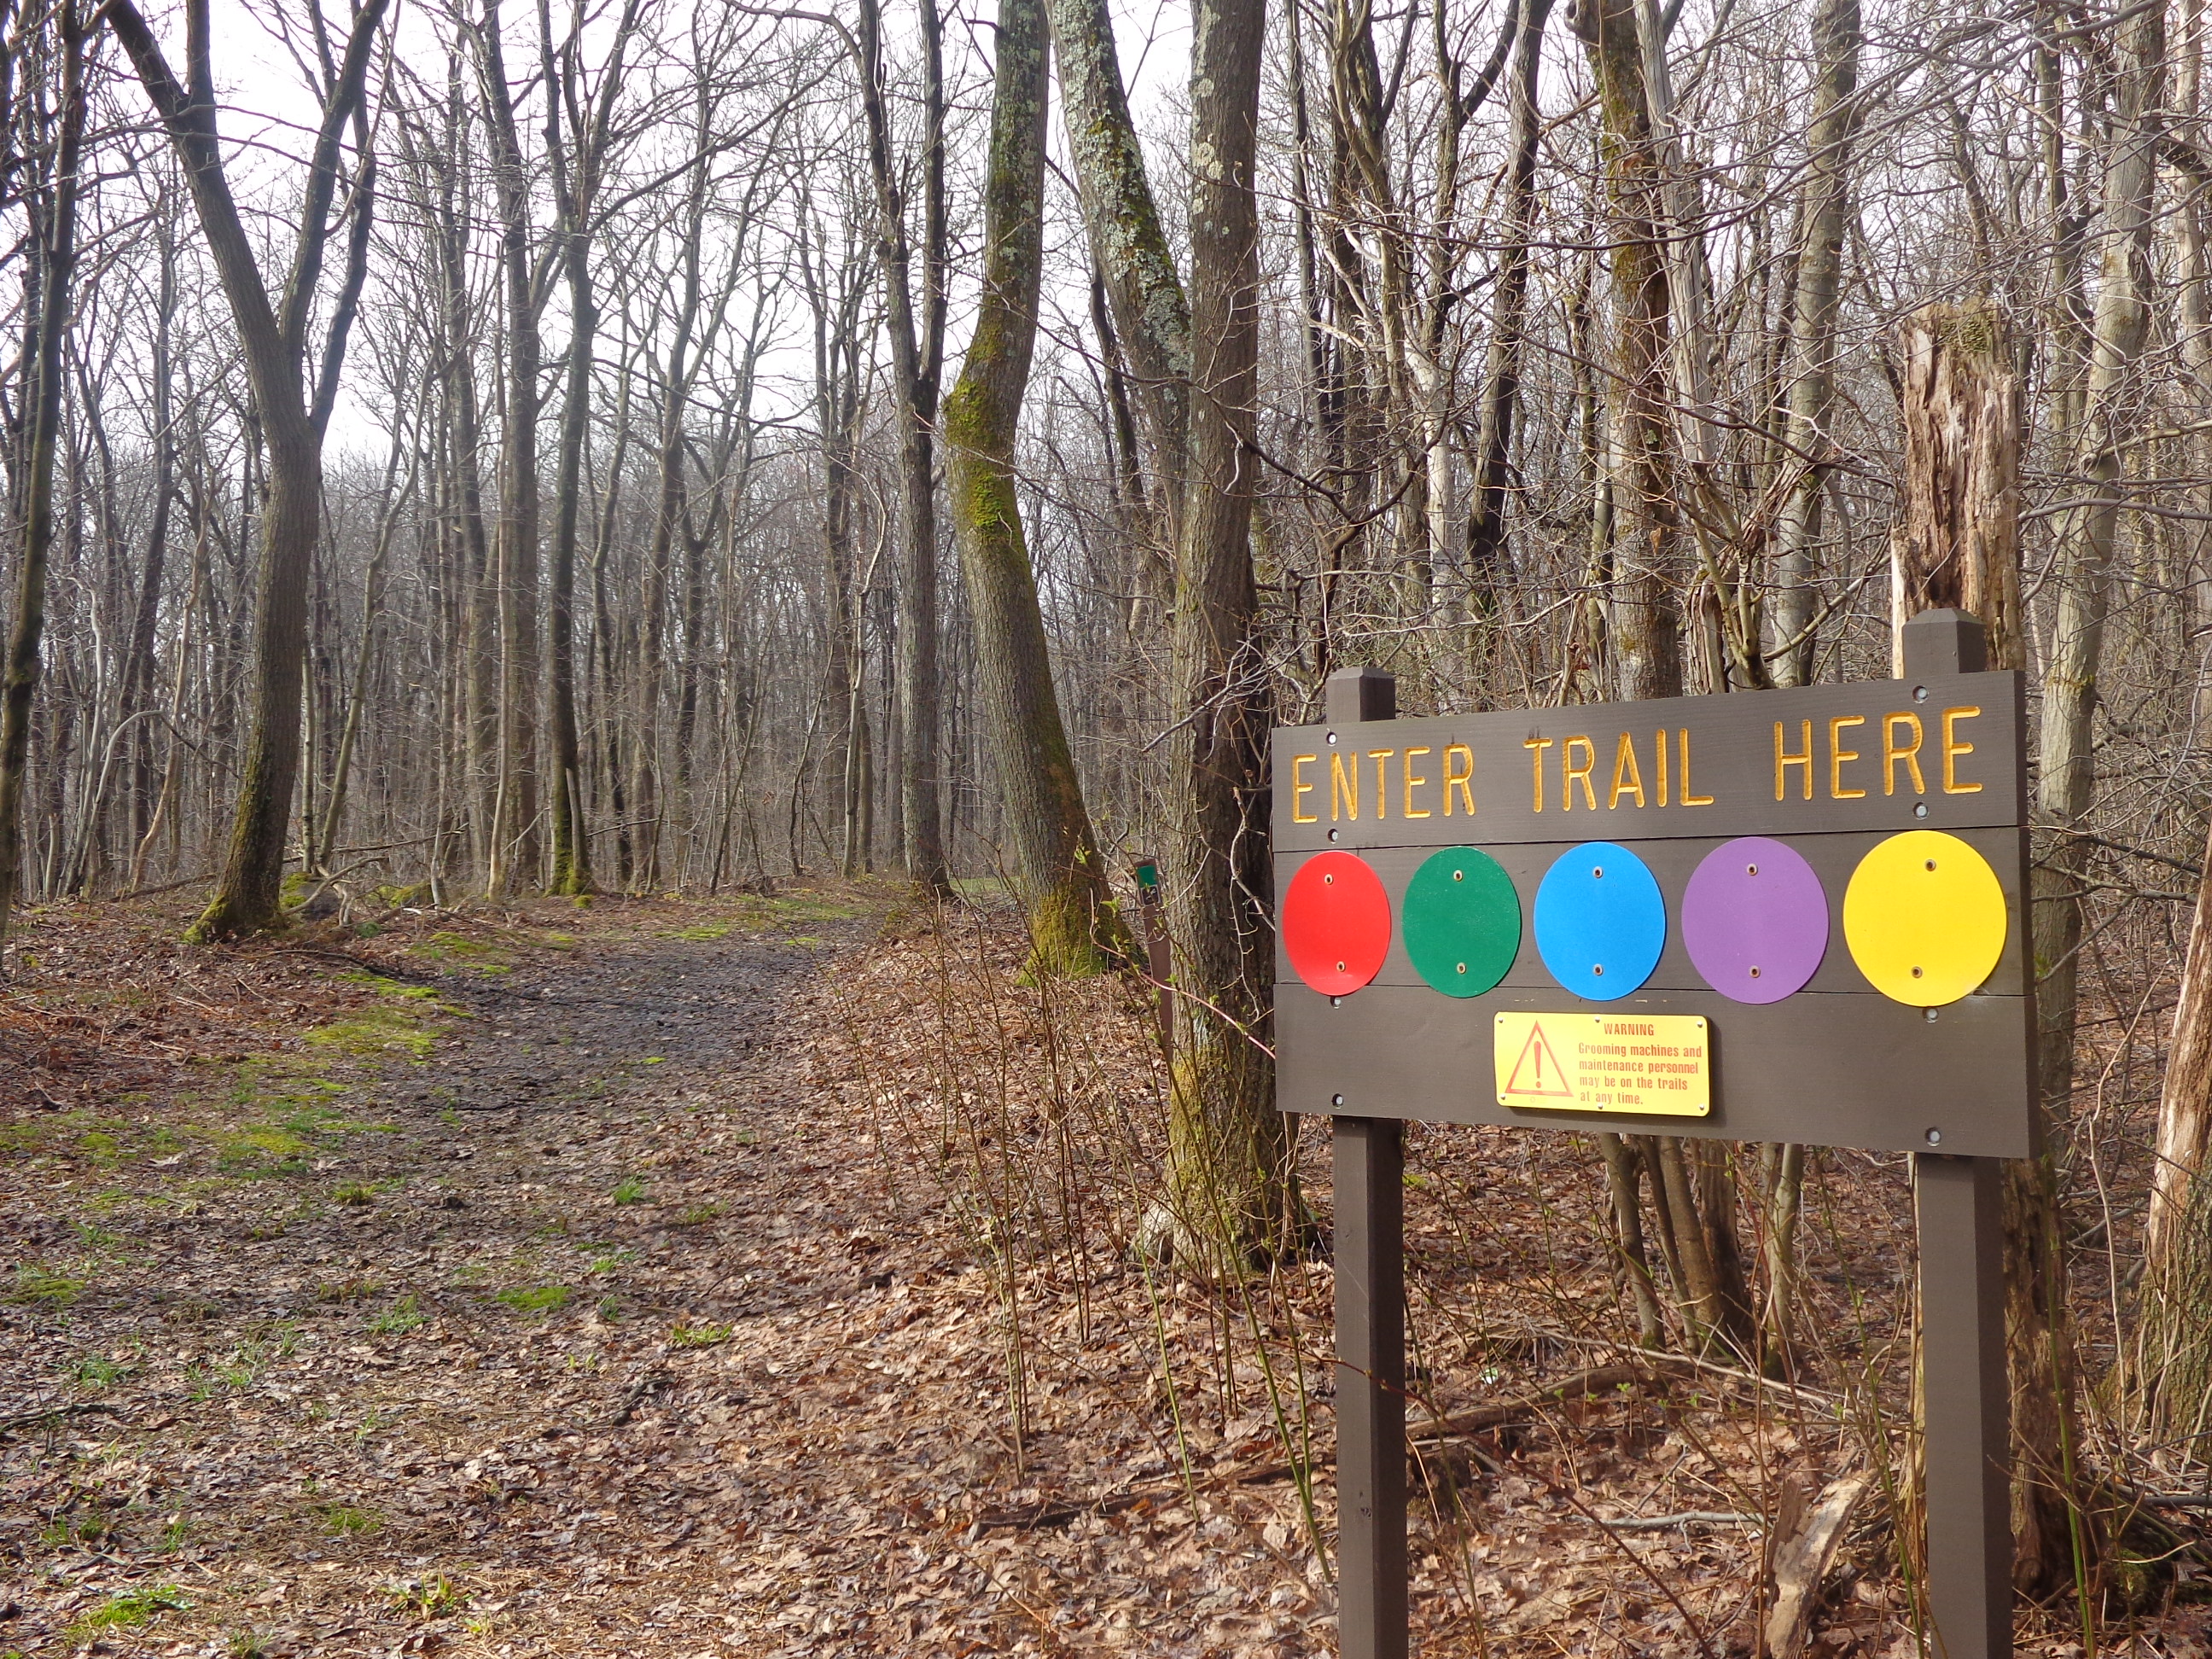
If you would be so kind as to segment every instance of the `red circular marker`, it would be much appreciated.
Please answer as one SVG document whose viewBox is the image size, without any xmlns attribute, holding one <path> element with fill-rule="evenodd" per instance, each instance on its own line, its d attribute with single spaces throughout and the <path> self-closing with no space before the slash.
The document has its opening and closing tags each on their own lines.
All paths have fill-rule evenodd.
<svg viewBox="0 0 2212 1659">
<path fill-rule="evenodd" d="M 1280 930 L 1285 952 L 1297 977 L 1318 993 L 1334 996 L 1352 994 L 1372 981 L 1384 961 L 1391 935 L 1390 905 L 1382 883 L 1370 866 L 1351 852 L 1324 851 L 1305 862 L 1292 878 L 1282 904 Z"/>
</svg>

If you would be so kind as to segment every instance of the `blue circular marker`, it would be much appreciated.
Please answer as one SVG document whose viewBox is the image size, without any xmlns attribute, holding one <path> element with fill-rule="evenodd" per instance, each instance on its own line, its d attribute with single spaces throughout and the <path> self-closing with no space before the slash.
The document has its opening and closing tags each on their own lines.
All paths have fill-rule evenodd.
<svg viewBox="0 0 2212 1659">
<path fill-rule="evenodd" d="M 1534 905 L 1534 936 L 1547 969 L 1563 988 L 1592 1001 L 1614 1000 L 1643 986 L 1657 964 L 1667 939 L 1666 908 L 1657 882 L 1644 862 L 1626 847 L 1598 841 L 1574 848 L 1553 862 L 1539 885 Z"/>
</svg>

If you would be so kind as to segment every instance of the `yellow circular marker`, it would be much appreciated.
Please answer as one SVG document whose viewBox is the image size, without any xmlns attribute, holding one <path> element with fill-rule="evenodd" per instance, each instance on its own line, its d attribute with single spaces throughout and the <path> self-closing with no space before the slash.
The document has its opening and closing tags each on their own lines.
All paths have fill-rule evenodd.
<svg viewBox="0 0 2212 1659">
<path fill-rule="evenodd" d="M 1941 831 L 1918 830 L 1900 833 L 1876 845 L 1863 858 L 1850 880 L 1843 902 L 1843 929 L 1850 956 L 1867 979 L 1880 993 L 1901 1004 L 1924 1008 L 1950 1004 L 1976 992 L 1996 965 L 2006 943 L 2008 923 L 2003 890 L 1989 862 L 1966 842 Z"/>
</svg>

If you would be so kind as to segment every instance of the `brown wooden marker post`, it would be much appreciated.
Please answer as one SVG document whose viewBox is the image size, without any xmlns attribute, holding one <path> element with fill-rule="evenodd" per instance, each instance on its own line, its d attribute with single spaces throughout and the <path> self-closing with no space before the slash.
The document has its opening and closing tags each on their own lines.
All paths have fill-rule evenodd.
<svg viewBox="0 0 2212 1659">
<path fill-rule="evenodd" d="M 1998 1659 L 2012 1652 L 2012 1539 L 2009 1510 L 2009 1395 L 2003 1341 L 2003 1280 L 1998 1160 L 1929 1152 L 1915 1156 L 1923 1412 L 1926 1554 L 1929 1603 L 1936 1659 Z M 1901 630 L 1905 678 L 1982 672 L 1987 665 L 1983 624 L 1960 611 L 1930 611 L 1914 617 Z"/>
<path fill-rule="evenodd" d="M 1400 1120 L 1358 1115 L 1364 1103 L 1340 1095 L 1334 1097 L 1334 1312 L 1337 1368 L 1340 1654 L 1346 1659 L 1403 1659 L 1408 1650 L 1402 1219 L 1403 1147 Z M 1395 678 L 1379 670 L 1352 668 L 1336 671 L 1327 681 L 1323 714 L 1332 729 L 1396 717 Z"/>
<path fill-rule="evenodd" d="M 1174 1030 L 1173 993 L 1170 985 L 1171 949 L 1163 915 L 1164 903 L 1158 861 L 1149 855 L 1140 855 L 1134 862 L 1134 876 L 1138 892 L 1140 925 L 1146 954 L 1147 971 L 1155 989 L 1157 1022 L 1164 1059 L 1171 1063 Z"/>
</svg>

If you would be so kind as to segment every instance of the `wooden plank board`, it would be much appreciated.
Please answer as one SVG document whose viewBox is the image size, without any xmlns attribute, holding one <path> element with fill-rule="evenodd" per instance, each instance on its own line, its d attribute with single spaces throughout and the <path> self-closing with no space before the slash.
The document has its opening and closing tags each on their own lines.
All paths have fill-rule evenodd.
<svg viewBox="0 0 2212 1659">
<path fill-rule="evenodd" d="M 1603 1127 L 1707 1137 L 2007 1158 L 2033 1152 L 2033 1006 L 2029 930 L 2021 676 L 2010 672 L 1954 674 L 1704 698 L 1287 728 L 1275 733 L 1275 883 L 1279 896 L 1320 853 L 1356 854 L 1378 915 L 1387 900 L 1390 936 L 1370 983 L 1358 963 L 1343 995 L 1323 996 L 1297 978 L 1279 941 L 1277 956 L 1278 1100 L 1285 1112 L 1577 1128 Z M 1843 921 L 1851 875 L 1870 851 L 1911 830 L 1941 830 L 1968 843 L 1993 872 L 2002 903 L 2003 946 L 1978 990 L 1932 1010 L 1890 1000 L 1854 963 Z M 1711 1110 L 1704 1117 L 1517 1109 L 1498 1103 L 1493 1047 L 1498 1012 L 1701 1015 L 1711 1024 Z M 1754 1005 L 1716 992 L 1692 961 L 1683 933 L 1684 895 L 1701 860 L 1724 842 L 1751 835 L 1781 839 L 1817 876 L 1829 923 L 1826 952 L 1794 994 Z M 1624 846 L 1648 867 L 1667 921 L 1659 954 L 1613 965 L 1648 975 L 1629 996 L 1588 1000 L 1555 979 L 1538 947 L 1535 896 L 1547 871 L 1571 848 L 1599 840 Z M 1407 948 L 1407 887 L 1434 852 L 1476 848 L 1500 866 L 1521 906 L 1521 945 L 1494 989 L 1449 997 L 1424 981 Z M 1593 991 L 1606 983 L 1588 967 L 1573 983 Z M 1358 952 L 1324 948 L 1324 970 Z M 1891 963 L 1893 989 L 1917 980 Z"/>
<path fill-rule="evenodd" d="M 1810 864 L 1820 880 L 1830 906 L 1829 944 L 1820 966 L 1805 987 L 1807 992 L 1878 996 L 1854 964 L 1844 940 L 1841 909 L 1850 876 L 1861 859 L 1890 831 L 1855 831 L 1790 836 L 1788 843 Z M 1666 901 L 1669 924 L 1665 946 L 1647 988 L 1693 991 L 1710 988 L 1685 948 L 1680 924 L 1682 894 L 1699 862 L 1732 833 L 1687 838 L 1624 842 L 1650 866 Z M 1985 994 L 2018 996 L 2024 988 L 2028 970 L 2024 830 L 2008 828 L 1953 830 L 1990 864 L 2006 898 L 2007 938 L 1998 965 L 1983 988 Z M 1614 1004 L 1583 1001 L 1560 988 L 1544 966 L 1534 933 L 1534 896 L 1540 879 L 1553 860 L 1578 842 L 1527 842 L 1496 844 L 1473 842 L 1496 860 L 1511 878 L 1523 913 L 1522 945 L 1500 989 L 1549 989 L 1565 1006 L 1599 1010 Z M 1376 985 L 1425 986 L 1407 952 L 1401 901 L 1408 882 L 1434 848 L 1370 847 L 1357 850 L 1380 878 L 1393 903 L 1393 932 Z M 1276 858 L 1277 891 L 1280 894 L 1312 852 L 1285 852 Z M 1281 985 L 1296 982 L 1278 933 L 1276 978 Z M 1740 1004 L 1723 1003 L 1741 1013 L 1752 1012 Z"/>
<path fill-rule="evenodd" d="M 1978 995 L 1929 1013 L 1871 994 L 1799 994 L 1777 1004 L 1747 1008 L 1710 990 L 1650 990 L 1606 1006 L 1584 1003 L 1554 988 L 1515 987 L 1461 1000 L 1419 987 L 1380 984 L 1335 1002 L 1295 982 L 1277 988 L 1278 1103 L 1283 1111 L 1591 1131 L 1599 1127 L 1750 1141 L 1790 1141 L 1890 1152 L 1924 1152 L 2017 1158 L 2030 1154 L 2031 1001 L 2018 995 Z M 1703 1014 L 1711 1026 L 1713 1109 L 1703 1118 L 1508 1110 L 1495 1103 L 1492 1052 L 1494 1013 L 1500 1009 L 1587 1013 L 1600 1009 L 1634 1013 Z"/>
<path fill-rule="evenodd" d="M 1273 845 L 1278 852 L 1385 847 L 1697 837 L 1923 828 L 1954 830 L 2025 822 L 2022 677 L 2008 672 L 1857 683 L 1649 702 L 1586 705 L 1353 725 L 1279 728 L 1273 735 Z"/>
</svg>

